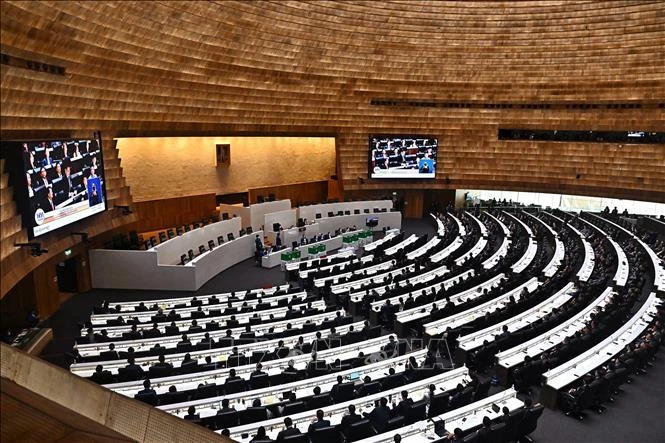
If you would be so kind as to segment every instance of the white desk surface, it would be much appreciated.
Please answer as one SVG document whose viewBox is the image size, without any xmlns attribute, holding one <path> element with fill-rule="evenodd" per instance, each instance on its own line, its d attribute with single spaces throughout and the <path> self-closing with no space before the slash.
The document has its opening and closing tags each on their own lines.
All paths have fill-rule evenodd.
<svg viewBox="0 0 665 443">
<path fill-rule="evenodd" d="M 574 284 L 570 282 L 560 290 L 542 302 L 533 307 L 497 324 L 464 336 L 459 337 L 457 340 L 461 349 L 468 351 L 482 346 L 485 339 L 491 342 L 495 340 L 495 336 L 501 334 L 503 326 L 508 326 L 508 331 L 512 333 L 524 328 L 542 318 L 571 299 L 571 294 L 574 289 Z"/>
<path fill-rule="evenodd" d="M 665 291 L 665 270 L 659 257 L 654 252 L 651 247 L 644 242 L 637 236 L 632 233 L 621 226 L 607 219 L 600 217 L 595 214 L 591 214 L 591 215 L 612 225 L 617 229 L 623 230 L 628 235 L 634 238 L 645 250 L 650 257 L 655 271 L 654 280 L 654 284 L 658 290 Z M 654 218 L 657 222 L 662 223 L 658 220 Z"/>
<path fill-rule="evenodd" d="M 520 273 L 524 271 L 532 262 L 536 255 L 538 248 L 538 243 L 534 238 L 530 238 L 528 246 L 525 252 L 521 258 L 514 264 L 511 267 L 515 273 Z"/>
<path fill-rule="evenodd" d="M 612 288 L 608 287 L 590 304 L 573 317 L 538 336 L 531 339 L 512 348 L 503 351 L 496 354 L 498 364 L 505 368 L 511 368 L 520 364 L 524 361 L 524 357 L 528 356 L 532 358 L 551 349 L 561 343 L 565 338 L 570 337 L 584 328 L 586 324 L 591 318 L 591 314 L 598 308 L 605 306 L 610 300 L 612 293 Z"/>
<path fill-rule="evenodd" d="M 217 370 L 170 376 L 162 378 L 151 379 L 151 386 L 158 394 L 167 393 L 170 386 L 175 385 L 179 391 L 195 389 L 202 383 L 223 383 L 229 375 L 230 368 L 215 369 Z M 356 358 L 361 351 L 369 358 L 372 353 L 379 352 L 386 343 L 385 336 L 317 352 L 317 359 L 331 364 L 335 359 L 346 360 Z M 290 355 L 282 359 L 269 360 L 261 362 L 263 371 L 272 376 L 281 374 L 292 360 L 295 368 L 299 370 L 304 370 L 311 359 L 311 354 L 301 354 L 299 355 Z M 106 384 L 105 387 L 123 395 L 132 397 L 143 388 L 143 380 Z M 252 372 L 256 370 L 256 364 L 252 363 L 247 365 L 234 367 L 237 376 L 249 381 Z M 266 350 L 272 352 L 272 348 Z"/>
<path fill-rule="evenodd" d="M 470 216 L 477 224 L 480 230 L 481 236 L 485 238 L 488 234 L 487 228 L 483 222 L 470 212 L 466 212 L 466 214 Z"/>
<path fill-rule="evenodd" d="M 553 277 L 558 270 L 565 256 L 565 247 L 562 241 L 557 237 L 555 240 L 555 251 L 550 261 L 543 269 L 543 274 L 547 277 Z"/>
<path fill-rule="evenodd" d="M 423 255 L 428 251 L 436 247 L 442 240 L 436 236 L 431 239 L 424 245 L 415 250 L 410 252 L 405 255 L 410 261 Z"/>
<path fill-rule="evenodd" d="M 309 343 L 316 338 L 316 331 L 312 331 L 307 333 L 241 345 L 236 345 L 238 352 L 249 356 L 255 351 L 263 351 L 267 349 L 273 350 L 277 347 L 280 340 L 283 341 L 284 345 L 291 348 L 298 342 L 299 337 L 303 337 L 304 343 Z M 127 366 L 127 361 L 124 359 L 114 360 L 98 361 L 79 363 L 75 363 L 70 366 L 71 372 L 84 377 L 89 376 L 94 372 L 96 365 L 101 364 L 107 369 L 116 373 L 118 368 Z M 224 361 L 231 352 L 234 346 L 209 349 L 189 352 L 191 358 L 203 362 L 206 356 L 210 356 L 215 361 Z M 144 370 L 148 370 L 150 366 L 158 362 L 158 355 L 151 355 L 149 356 L 136 358 L 136 363 L 141 366 Z M 356 331 L 361 331 L 365 323 L 360 321 L 358 322 L 336 327 L 336 332 L 342 335 L 346 334 L 352 325 Z M 165 361 L 177 367 L 183 359 L 186 353 L 169 354 L 165 354 Z M 330 335 L 330 329 L 319 331 L 324 339 Z M 191 340 L 194 344 L 198 341 Z M 101 350 L 106 350 L 109 348 L 105 348 Z"/>
<path fill-rule="evenodd" d="M 187 318 L 173 321 L 180 328 L 187 328 L 191 326 L 192 320 L 197 320 L 198 325 L 204 327 L 206 323 L 213 321 L 218 322 L 222 328 L 233 315 L 241 325 L 249 324 L 249 320 L 256 315 L 263 320 L 268 320 L 271 314 L 276 318 L 282 318 L 288 310 L 288 306 L 283 306 L 269 309 L 232 314 L 226 314 L 221 316 L 197 318 L 198 319 Z M 130 332 L 133 325 L 129 324 L 119 326 L 114 326 L 110 327 L 103 325 L 93 327 L 93 332 L 98 332 L 104 329 L 108 332 L 108 337 L 122 337 L 122 333 L 126 332 Z M 322 312 L 327 308 L 324 300 L 318 300 L 311 303 L 311 307 Z M 153 330 L 153 323 L 142 323 L 137 325 L 137 331 Z M 164 334 L 166 326 L 169 326 L 172 322 L 165 321 L 157 323 L 159 330 Z M 307 303 L 298 303 L 291 306 L 296 310 L 307 307 Z M 85 335 L 86 329 L 85 327 L 81 329 L 81 335 Z"/>
<path fill-rule="evenodd" d="M 286 268 L 287 271 L 296 271 L 300 269 L 300 265 L 304 263 L 308 268 L 313 265 L 318 264 L 322 261 L 329 260 L 335 258 L 348 258 L 356 254 L 351 249 L 345 249 L 334 254 L 330 254 L 325 257 L 321 257 L 311 258 L 295 262 L 287 263 Z M 305 272 L 309 272 L 319 269 L 317 268 L 312 268 L 304 271 Z M 306 273 L 303 278 L 307 277 Z"/>
<path fill-rule="evenodd" d="M 377 248 L 379 246 L 383 244 L 396 237 L 397 237 L 397 233 L 391 232 L 393 233 L 387 233 L 384 237 L 363 246 L 363 249 L 368 252 L 370 252 Z"/>
<path fill-rule="evenodd" d="M 450 391 L 460 384 L 465 385 L 471 381 L 467 368 L 463 366 L 422 380 L 386 391 L 321 408 L 326 419 L 330 420 L 333 426 L 341 423 L 342 418 L 348 410 L 348 406 L 352 404 L 356 407 L 356 412 L 361 415 L 365 412 L 370 412 L 374 406 L 374 402 L 384 396 L 389 399 L 398 398 L 402 390 L 409 391 L 409 396 L 414 402 L 422 399 L 430 384 L 434 384 L 440 392 Z M 230 429 L 232 438 L 236 441 L 243 442 L 248 442 L 256 432 L 259 426 L 263 426 L 266 430 L 269 437 L 274 438 L 283 427 L 283 416 L 264 421 L 235 427 Z M 316 412 L 312 410 L 296 414 L 290 416 L 295 426 L 305 434 Z M 243 438 L 243 434 L 247 434 L 247 438 Z"/>
<path fill-rule="evenodd" d="M 234 296 L 238 297 L 240 300 L 244 299 L 246 293 L 252 293 L 270 295 L 279 290 L 289 290 L 289 284 L 283 284 L 285 285 L 275 286 L 266 289 L 258 288 L 247 291 L 238 291 L 214 294 L 196 295 L 197 299 L 207 303 L 208 299 L 214 295 L 219 299 L 220 303 L 225 303 L 229 297 Z M 164 309 L 169 308 L 177 304 L 190 303 L 194 296 L 187 296 L 185 297 L 178 297 L 153 300 L 137 300 L 113 303 L 109 305 L 113 307 L 120 305 L 124 309 L 132 309 L 139 305 L 140 302 L 144 302 L 147 306 L 156 304 Z"/>
<path fill-rule="evenodd" d="M 341 283 L 335 284 L 331 286 L 331 291 L 333 294 L 337 294 L 361 288 L 365 283 L 378 283 L 383 282 L 384 278 L 388 276 L 392 276 L 394 277 L 403 274 L 404 271 L 409 272 L 413 272 L 415 269 L 415 265 L 411 264 L 397 269 L 390 270 L 389 272 L 377 273 L 372 274 L 372 271 L 380 271 L 390 269 L 392 269 L 392 263 L 389 262 L 387 265 L 377 265 L 372 267 L 366 268 L 368 277 L 362 279 Z M 359 274 L 365 271 L 361 268 Z"/>
<path fill-rule="evenodd" d="M 303 292 L 284 294 L 278 296 L 262 298 L 257 298 L 246 301 L 242 299 L 231 302 L 221 302 L 216 304 L 205 304 L 201 306 L 203 312 L 207 315 L 210 310 L 219 309 L 223 310 L 229 307 L 229 303 L 232 308 L 236 307 L 240 308 L 245 303 L 250 307 L 254 306 L 260 303 L 267 303 L 275 307 L 279 301 L 283 299 L 290 300 L 295 297 L 306 297 L 307 293 Z M 120 317 L 126 320 L 136 317 L 142 322 L 146 322 L 151 321 L 151 317 L 157 314 L 156 310 L 148 311 L 123 311 L 119 313 L 107 314 L 92 314 L 90 320 L 93 325 L 105 325 L 107 320 L 114 320 Z M 166 305 L 162 305 L 163 312 L 167 314 L 172 310 L 181 315 L 188 315 L 198 310 L 198 306 L 190 306 L 191 299 L 185 299 L 188 307 L 180 308 L 170 308 Z M 149 301 L 145 306 L 153 306 Z"/>
<path fill-rule="evenodd" d="M 556 390 L 561 389 L 593 370 L 622 351 L 626 345 L 631 343 L 646 329 L 653 318 L 657 307 L 661 302 L 652 292 L 647 300 L 628 322 L 622 325 L 620 329 L 595 346 L 585 352 L 563 364 L 546 372 L 543 376 L 546 384 Z"/>
<path fill-rule="evenodd" d="M 410 294 L 415 298 L 421 296 L 423 292 L 427 293 L 431 292 L 432 287 L 436 290 L 435 286 L 431 286 L 428 288 L 424 288 L 396 295 L 392 297 L 375 301 L 371 303 L 371 309 L 378 312 L 386 300 L 390 300 L 393 306 L 399 306 L 399 299 L 403 297 L 405 301 Z M 441 267 L 423 274 L 411 277 L 409 281 L 414 284 L 425 282 L 438 278 L 444 275 L 448 272 L 445 266 Z M 366 294 L 362 291 L 351 295 L 351 300 L 358 302 L 362 300 Z M 381 293 L 385 293 L 385 286 L 382 290 Z M 445 285 L 445 281 L 441 283 Z"/>
<path fill-rule="evenodd" d="M 577 274 L 580 281 L 585 282 L 590 278 L 593 272 L 595 265 L 595 254 L 593 249 L 591 245 L 584 235 L 584 234 L 571 225 L 572 224 L 567 223 L 568 227 L 579 236 L 583 244 L 585 252 L 585 257 L 582 265 L 580 269 Z"/>
<path fill-rule="evenodd" d="M 526 282 L 500 296 L 478 306 L 434 322 L 427 323 L 423 326 L 428 335 L 433 336 L 444 332 L 449 326 L 453 329 L 459 326 L 469 323 L 482 316 L 487 312 L 491 312 L 499 308 L 503 308 L 512 294 L 517 302 L 521 297 L 521 291 L 526 288 L 530 294 L 541 284 L 536 277 L 533 277 Z"/>
<path fill-rule="evenodd" d="M 489 258 L 482 263 L 483 269 L 490 269 L 497 265 L 501 259 L 507 255 L 511 241 L 508 237 L 504 236 L 502 243 L 496 252 Z"/>
<path fill-rule="evenodd" d="M 458 227 L 458 236 L 464 237 L 467 233 L 466 234 L 466 229 L 463 224 L 459 219 L 458 217 L 451 213 L 447 214 L 454 220 Z"/>
<path fill-rule="evenodd" d="M 497 217 L 492 214 L 491 212 L 485 210 L 485 214 L 495 220 L 500 226 L 502 230 L 505 237 L 510 237 L 511 233 L 506 224 Z"/>
<path fill-rule="evenodd" d="M 393 255 L 399 251 L 416 242 L 419 238 L 416 234 L 412 234 L 401 242 L 388 248 L 384 251 L 385 255 L 389 256 Z"/>
<path fill-rule="evenodd" d="M 466 260 L 478 256 L 485 248 L 488 242 L 485 237 L 480 237 L 475 245 L 471 249 L 455 260 L 456 265 L 460 265 Z"/>
<path fill-rule="evenodd" d="M 445 226 L 443 222 L 443 221 L 433 214 L 430 214 L 431 217 L 433 217 L 437 224 L 437 235 L 440 236 L 444 236 L 445 234 Z"/>
<path fill-rule="evenodd" d="M 462 246 L 463 242 L 463 238 L 458 235 L 452 242 L 443 249 L 430 257 L 430 260 L 435 263 L 437 263 L 445 259 Z"/>
<path fill-rule="evenodd" d="M 486 281 L 464 291 L 449 296 L 450 301 L 451 301 L 457 305 L 464 302 L 477 298 L 483 295 L 483 290 L 493 288 L 499 285 L 501 279 L 505 277 L 505 274 L 501 273 L 492 277 Z M 411 322 L 419 319 L 429 317 L 432 308 L 426 308 L 426 312 L 420 312 L 423 310 L 423 306 L 419 306 L 396 313 L 396 321 L 403 323 Z M 448 302 L 444 299 L 435 302 L 438 309 L 442 309 Z M 456 279 L 450 279 L 449 282 Z M 466 272 L 473 272 L 471 270 Z"/>
<path fill-rule="evenodd" d="M 413 277 L 409 282 L 416 283 L 424 281 L 429 281 L 436 277 L 445 275 L 448 269 L 444 266 L 440 266 L 440 267 L 422 274 Z M 370 289 L 380 295 L 384 294 L 386 292 L 386 288 L 394 289 L 395 288 L 404 288 L 401 281 L 399 285 L 394 282 L 388 285 L 383 285 Z M 362 301 L 364 298 L 368 289 L 362 289 L 358 291 L 350 293 L 349 296 L 352 301 L 357 302 Z M 418 293 L 419 294 L 424 290 L 429 291 L 433 288 L 436 289 L 437 285 L 432 285 L 412 292 L 414 294 Z M 402 294 L 408 296 L 408 292 Z"/>
<path fill-rule="evenodd" d="M 619 244 L 614 240 L 603 230 L 592 222 L 580 217 L 579 220 L 580 220 L 602 234 L 612 245 L 617 255 L 617 270 L 614 277 L 617 286 L 624 286 L 627 281 L 629 270 L 629 265 L 625 253 Z M 598 217 L 599 220 L 605 220 Z"/>
<path fill-rule="evenodd" d="M 419 365 L 423 362 L 427 352 L 426 349 L 347 370 L 270 387 L 228 395 L 194 400 L 170 405 L 158 406 L 161 410 L 180 416 L 185 416 L 190 406 L 194 406 L 202 418 L 206 416 L 215 415 L 223 398 L 230 400 L 230 405 L 238 410 L 243 410 L 250 406 L 254 398 L 262 399 L 262 404 L 266 405 L 281 402 L 281 393 L 291 391 L 296 393 L 297 399 L 311 394 L 314 387 L 319 386 L 322 393 L 329 392 L 334 384 L 337 384 L 337 377 L 342 376 L 346 381 L 350 380 L 351 375 L 357 376 L 356 380 L 361 380 L 367 375 L 373 380 L 385 377 L 388 373 L 389 368 L 394 368 L 397 374 L 404 373 L 405 364 L 411 357 L 415 357 Z"/>
<path fill-rule="evenodd" d="M 252 330 L 258 337 L 267 332 L 270 328 L 274 328 L 274 332 L 281 332 L 286 330 L 286 325 L 290 323 L 293 329 L 298 329 L 303 324 L 308 321 L 316 324 L 320 324 L 327 318 L 335 318 L 336 314 L 334 311 L 308 316 L 289 319 L 281 319 L 274 322 L 257 324 L 252 326 Z M 144 339 L 118 341 L 115 345 L 118 352 L 126 350 L 131 346 L 136 351 L 148 350 L 158 343 L 166 348 L 174 348 L 181 339 L 181 334 L 176 335 Z M 75 347 L 82 356 L 96 355 L 101 351 L 107 351 L 109 343 L 88 343 L 84 344 L 76 344 Z M 226 334 L 226 330 L 222 329 L 213 331 L 207 331 L 212 339 L 223 338 Z M 192 343 L 196 343 L 203 338 L 206 331 L 198 333 L 187 334 Z M 245 326 L 233 328 L 231 330 L 234 337 L 239 337 L 240 333 L 245 331 Z"/>
<path fill-rule="evenodd" d="M 331 280 L 335 286 L 341 277 L 349 277 L 353 275 L 361 275 L 366 272 L 370 275 L 375 275 L 379 271 L 392 269 L 393 264 L 393 260 L 387 260 L 371 266 L 358 269 L 351 271 L 320 278 L 314 280 L 315 287 L 323 287 L 328 280 Z M 343 287 L 347 283 L 342 283 L 338 285 Z M 344 265 L 342 270 L 350 263 L 350 262 Z M 385 274 L 394 272 L 394 269 Z"/>
<path fill-rule="evenodd" d="M 447 432 L 451 433 L 457 428 L 466 431 L 481 425 L 484 417 L 488 417 L 493 420 L 503 415 L 502 408 L 507 407 L 511 412 L 524 406 L 523 402 L 516 397 L 517 393 L 512 387 L 493 395 L 467 405 L 432 418 L 432 422 L 443 422 Z M 492 408 L 493 403 L 499 407 L 498 412 L 495 412 Z"/>
<path fill-rule="evenodd" d="M 533 236 L 533 232 L 531 228 L 525 223 L 520 219 L 514 215 L 508 212 L 504 211 L 501 212 L 510 218 L 511 218 L 519 224 L 526 230 L 528 238 L 532 238 Z"/>
</svg>

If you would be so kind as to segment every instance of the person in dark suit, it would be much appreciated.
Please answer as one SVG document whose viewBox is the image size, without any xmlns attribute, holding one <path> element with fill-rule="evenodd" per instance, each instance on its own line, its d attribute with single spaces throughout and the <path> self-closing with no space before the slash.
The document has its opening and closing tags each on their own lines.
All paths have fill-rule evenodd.
<svg viewBox="0 0 665 443">
<path fill-rule="evenodd" d="M 198 413 L 197 415 L 194 406 L 190 406 L 188 409 L 188 413 L 184 418 L 185 420 L 192 421 L 200 421 L 200 417 Z"/>
<path fill-rule="evenodd" d="M 231 412 L 235 411 L 235 408 L 231 407 L 230 408 L 230 403 L 229 399 L 226 399 L 226 398 L 222 400 L 222 408 L 217 411 L 217 414 L 223 414 L 221 413 Z"/>
<path fill-rule="evenodd" d="M 267 436 L 265 428 L 263 426 L 259 426 L 259 427 L 255 436 L 250 441 L 250 443 L 253 443 L 258 441 L 263 442 L 269 442 L 274 441 L 267 437 Z"/>
<path fill-rule="evenodd" d="M 331 399 L 332 397 L 333 402 L 337 402 L 338 400 L 337 398 L 339 394 L 340 387 L 343 383 L 343 378 L 341 375 L 337 375 L 337 384 L 332 386 L 330 393 Z"/>
<path fill-rule="evenodd" d="M 316 429 L 322 429 L 320 428 L 330 427 L 330 421 L 324 419 L 324 412 L 320 409 L 316 411 L 316 418 L 310 425 L 308 431 L 309 435 L 313 434 Z"/>
<path fill-rule="evenodd" d="M 404 390 L 401 393 L 401 401 L 395 406 L 393 408 L 392 412 L 393 416 L 401 415 L 402 416 L 407 417 L 410 408 L 413 404 L 413 400 L 408 397 L 408 391 Z"/>
<path fill-rule="evenodd" d="M 49 185 L 47 195 L 47 200 L 45 206 L 45 212 L 55 211 L 56 207 L 54 200 L 54 196 L 52 188 Z"/>
<path fill-rule="evenodd" d="M 172 370 L 173 368 L 172 364 L 166 362 L 165 360 L 165 356 L 164 354 L 160 354 L 158 358 L 158 363 L 156 363 L 153 367 L 166 370 Z"/>
<path fill-rule="evenodd" d="M 155 390 L 151 388 L 151 383 L 149 379 L 145 379 L 143 383 L 144 389 L 138 392 L 139 395 L 146 395 L 151 394 L 156 395 L 156 394 Z"/>
<path fill-rule="evenodd" d="M 257 363 L 256 365 L 256 369 L 250 374 L 250 380 L 254 377 L 266 374 L 266 372 L 262 371 L 262 365 L 261 363 Z"/>
<path fill-rule="evenodd" d="M 356 413 L 356 409 L 354 405 L 348 405 L 348 413 L 343 416 L 341 422 L 339 426 L 339 430 L 344 434 L 348 430 L 349 426 L 356 422 L 361 420 L 363 418 L 358 414 Z"/>
<path fill-rule="evenodd" d="M 113 379 L 111 372 L 107 370 L 104 370 L 102 365 L 97 365 L 95 371 L 90 378 L 93 381 L 99 384 L 111 383 Z"/>
<path fill-rule="evenodd" d="M 389 337 L 389 341 L 382 349 L 388 356 L 392 356 L 396 353 L 397 349 L 397 343 L 394 336 L 392 335 L 390 336 Z"/>
<path fill-rule="evenodd" d="M 298 428 L 293 427 L 292 419 L 289 417 L 285 417 L 284 422 L 285 428 L 279 432 L 277 436 L 276 441 L 282 441 L 286 437 L 293 435 L 297 435 L 301 433 Z"/>
<path fill-rule="evenodd" d="M 236 373 L 235 369 L 231 368 L 229 372 L 229 378 L 228 376 L 224 384 L 227 384 L 236 380 L 240 380 L 241 378 L 241 377 L 236 375 Z"/>
<path fill-rule="evenodd" d="M 140 378 L 142 377 L 144 372 L 141 366 L 140 366 L 135 363 L 135 359 L 133 356 L 129 356 L 127 360 L 128 364 L 125 367 L 126 371 L 136 378 Z"/>
<path fill-rule="evenodd" d="M 372 426 L 376 429 L 379 434 L 385 432 L 386 425 L 390 418 L 391 412 L 387 405 L 388 405 L 388 401 L 386 397 L 382 397 L 377 404 L 373 410 L 369 413 L 362 414 L 371 421 Z"/>
</svg>

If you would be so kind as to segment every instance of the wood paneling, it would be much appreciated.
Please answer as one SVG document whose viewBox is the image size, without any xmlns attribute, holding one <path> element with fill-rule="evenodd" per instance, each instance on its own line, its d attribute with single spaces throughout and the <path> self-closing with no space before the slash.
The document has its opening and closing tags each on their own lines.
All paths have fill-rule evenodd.
<svg viewBox="0 0 665 443">
<path fill-rule="evenodd" d="M 404 201 L 404 207 L 403 214 L 405 218 L 415 218 L 417 219 L 422 218 L 423 214 L 424 194 L 427 191 L 417 190 L 407 190 L 403 192 L 401 196 Z"/>
<path fill-rule="evenodd" d="M 0 5 L 3 53 L 66 67 L 66 77 L 1 65 L 2 97 L 0 123 L 2 138 L 64 136 L 101 130 L 105 137 L 256 135 L 336 136 L 337 169 L 343 193 L 400 190 L 495 189 L 562 193 L 665 201 L 665 148 L 649 145 L 498 141 L 499 127 L 552 129 L 665 131 L 662 106 L 665 95 L 665 2 L 617 0 L 588 2 L 445 2 L 431 1 L 391 2 L 122 2 L 42 2 L 2 1 Z M 368 180 L 367 173 L 368 135 L 380 133 L 430 134 L 440 139 L 438 178 L 427 183 Z M 4 190 L 2 194 L 2 294 L 43 261 L 12 248 L 22 237 Z M 372 105 L 371 100 L 378 97 L 398 100 L 528 104 L 551 103 L 631 103 L 631 109 L 534 109 L 432 108 Z M 111 203 L 132 202 L 116 151 L 105 154 Z M 120 217 L 115 210 L 75 228 L 96 236 L 135 221 L 135 216 Z M 182 183 L 171 180 L 173 169 L 182 180 L 199 172 L 174 161 L 161 169 L 143 169 L 166 187 Z M 245 184 L 246 188 L 311 180 L 305 167 L 287 176 L 268 176 L 275 181 Z M 72 246 L 73 239 L 60 234 L 44 239 L 50 249 L 58 251 Z M 276 172 L 288 170 L 292 157 L 268 157 Z M 305 163 L 316 167 L 317 157 L 309 155 Z M 200 147 L 193 146 L 186 153 L 197 156 Z M 190 194 L 225 191 L 195 189 Z"/>
<path fill-rule="evenodd" d="M 134 227 L 137 232 L 153 231 L 185 224 L 190 224 L 194 221 L 209 217 L 215 213 L 216 203 L 216 198 L 215 194 L 204 194 L 198 195 L 150 201 L 146 201 L 134 203 L 132 207 L 138 218 L 138 220 Z"/>
<path fill-rule="evenodd" d="M 146 442 L 163 441 L 231 442 L 231 440 L 194 423 L 190 423 L 146 404 L 120 395 L 44 361 L 28 355 L 2 343 L 2 380 L 1 439 L 8 442 L 29 441 L 115 442 L 122 441 Z"/>
<path fill-rule="evenodd" d="M 286 199 L 290 199 L 292 206 L 296 206 L 300 204 L 311 203 L 318 203 L 326 200 L 328 193 L 328 180 L 320 181 L 300 183 L 288 184 L 283 185 L 249 189 L 249 203 L 257 203 L 257 196 L 261 195 L 266 199 L 272 192 L 277 200 Z"/>
<path fill-rule="evenodd" d="M 313 137 L 218 137 L 154 137 L 122 139 L 118 140 L 118 147 L 128 185 L 132 188 L 133 198 L 135 202 L 213 193 L 217 195 L 244 192 L 253 188 L 323 180 L 335 173 L 335 142 L 333 138 Z M 230 166 L 216 166 L 215 150 L 216 144 L 228 144 L 230 148 Z"/>
</svg>

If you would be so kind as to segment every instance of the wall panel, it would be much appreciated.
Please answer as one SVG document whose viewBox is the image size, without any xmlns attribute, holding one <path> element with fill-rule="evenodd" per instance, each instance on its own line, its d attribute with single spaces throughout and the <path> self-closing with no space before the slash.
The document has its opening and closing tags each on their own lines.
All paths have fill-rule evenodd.
<svg viewBox="0 0 665 443">
<path fill-rule="evenodd" d="M 335 142 L 333 138 L 297 137 L 165 137 L 161 138 L 148 138 L 118 139 L 118 146 L 124 172 L 132 191 L 134 201 L 138 202 L 196 195 L 204 193 L 224 194 L 244 192 L 251 188 L 324 180 L 335 172 Z M 231 144 L 231 166 L 215 167 L 215 144 Z"/>
</svg>

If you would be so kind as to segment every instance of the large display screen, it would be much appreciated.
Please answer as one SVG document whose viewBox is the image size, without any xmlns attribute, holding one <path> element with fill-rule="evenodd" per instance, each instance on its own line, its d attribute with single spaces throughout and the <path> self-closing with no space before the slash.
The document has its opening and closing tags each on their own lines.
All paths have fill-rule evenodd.
<svg viewBox="0 0 665 443">
<path fill-rule="evenodd" d="M 87 139 L 17 142 L 3 143 L 3 150 L 12 149 L 20 151 L 17 157 L 22 157 L 22 172 L 16 181 L 17 185 L 16 194 L 18 206 L 23 214 L 23 222 L 31 238 L 45 234 L 105 210 L 106 206 L 106 197 L 101 138 Z"/>
<path fill-rule="evenodd" d="M 438 142 L 437 138 L 419 136 L 369 136 L 369 178 L 408 178 L 412 179 L 435 178 L 436 172 Z"/>
</svg>

